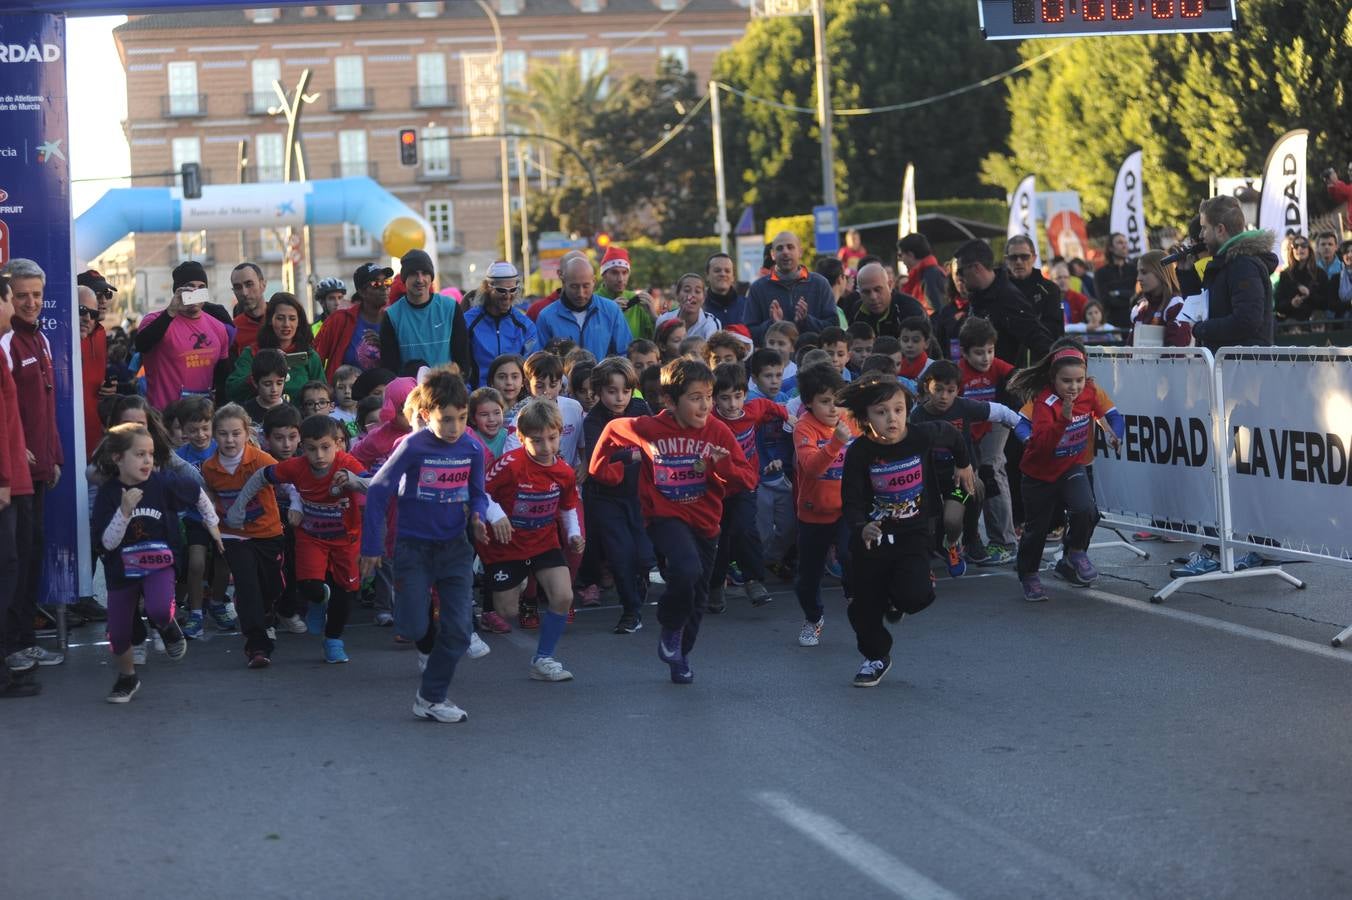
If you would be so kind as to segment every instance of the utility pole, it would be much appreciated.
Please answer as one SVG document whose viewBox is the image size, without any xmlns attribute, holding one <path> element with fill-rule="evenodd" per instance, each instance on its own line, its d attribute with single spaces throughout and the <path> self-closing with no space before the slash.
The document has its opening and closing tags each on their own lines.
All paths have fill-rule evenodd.
<svg viewBox="0 0 1352 900">
<path fill-rule="evenodd" d="M 812 0 L 811 8 L 813 22 L 816 74 L 818 120 L 821 137 L 821 160 L 823 176 L 823 205 L 836 206 L 836 198 L 832 141 L 833 119 L 830 99 L 828 63 L 825 44 L 825 14 L 822 0 Z"/>
<path fill-rule="evenodd" d="M 511 264 L 513 255 L 511 225 L 509 156 L 508 140 L 505 134 L 508 130 L 505 86 L 502 81 L 504 52 L 504 42 L 497 15 L 489 4 L 483 0 L 476 0 L 477 4 L 489 19 L 493 29 L 496 47 L 495 69 L 496 75 L 496 89 L 499 109 L 498 122 L 498 130 L 504 134 L 499 141 L 501 176 L 502 210 L 505 261 Z"/>
<path fill-rule="evenodd" d="M 716 185 L 717 215 L 716 226 L 720 241 L 720 250 L 724 253 L 729 253 L 729 222 L 727 216 L 727 208 L 724 165 L 722 142 L 722 129 L 720 96 L 717 82 L 711 80 L 708 85 L 711 102 L 712 134 Z"/>
<path fill-rule="evenodd" d="M 521 283 L 524 291 L 525 280 L 529 276 L 530 268 L 530 247 L 527 204 L 528 178 L 522 142 L 518 140 L 514 143 L 518 172 L 518 181 L 520 200 L 521 256 L 522 260 L 521 275 Z"/>
<path fill-rule="evenodd" d="M 238 183 L 245 184 L 246 178 L 248 161 L 247 152 L 248 144 L 247 140 L 240 140 L 237 144 L 237 161 Z M 238 248 L 238 261 L 246 260 L 246 246 L 245 233 L 242 229 L 239 233 Z"/>
</svg>

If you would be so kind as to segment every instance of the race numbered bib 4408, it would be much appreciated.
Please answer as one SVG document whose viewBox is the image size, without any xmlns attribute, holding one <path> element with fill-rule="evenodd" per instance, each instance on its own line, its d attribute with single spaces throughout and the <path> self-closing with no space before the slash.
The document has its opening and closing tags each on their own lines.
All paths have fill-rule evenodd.
<svg viewBox="0 0 1352 900">
<path fill-rule="evenodd" d="M 416 498 L 421 501 L 440 503 L 463 503 L 469 500 L 468 486 L 471 472 L 471 460 L 467 457 L 455 458 L 429 458 L 419 467 L 416 492 Z"/>
</svg>

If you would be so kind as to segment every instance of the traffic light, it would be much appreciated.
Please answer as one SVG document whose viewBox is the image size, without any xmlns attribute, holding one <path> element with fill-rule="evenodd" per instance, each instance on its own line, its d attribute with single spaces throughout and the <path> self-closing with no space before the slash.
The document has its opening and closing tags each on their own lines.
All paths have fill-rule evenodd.
<svg viewBox="0 0 1352 900">
<path fill-rule="evenodd" d="M 598 249 L 604 252 L 610 245 L 612 241 L 611 236 L 606 232 L 600 232 L 594 238 L 596 246 Z"/>
<path fill-rule="evenodd" d="M 399 133 L 400 149 L 400 161 L 403 166 L 416 166 L 418 161 L 417 140 L 417 133 L 415 129 L 401 129 Z"/>
<path fill-rule="evenodd" d="M 191 162 L 182 164 L 180 172 L 183 197 L 187 199 L 200 199 L 202 194 L 201 165 Z"/>
</svg>

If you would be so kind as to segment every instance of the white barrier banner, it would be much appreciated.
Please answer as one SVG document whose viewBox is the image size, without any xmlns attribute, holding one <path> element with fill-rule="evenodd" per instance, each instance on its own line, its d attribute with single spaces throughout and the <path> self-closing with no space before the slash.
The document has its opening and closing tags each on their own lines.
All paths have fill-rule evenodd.
<svg viewBox="0 0 1352 900">
<path fill-rule="evenodd" d="M 1093 470 L 1094 488 L 1100 510 L 1106 515 L 1146 521 L 1159 520 L 1176 529 L 1183 524 L 1218 527 L 1217 475 L 1212 426 L 1213 379 L 1210 352 L 1201 349 L 1099 348 L 1089 350 L 1089 374 L 1109 396 L 1125 420 L 1125 439 L 1115 452 L 1100 431 L 1097 435 Z"/>
<path fill-rule="evenodd" d="M 1236 541 L 1245 541 L 1255 537 L 1272 537 L 1285 547 L 1344 559 L 1352 542 L 1352 510 L 1348 489 L 1352 481 L 1352 352 L 1325 348 L 1238 349 L 1221 351 L 1217 359 L 1231 524 Z"/>
</svg>

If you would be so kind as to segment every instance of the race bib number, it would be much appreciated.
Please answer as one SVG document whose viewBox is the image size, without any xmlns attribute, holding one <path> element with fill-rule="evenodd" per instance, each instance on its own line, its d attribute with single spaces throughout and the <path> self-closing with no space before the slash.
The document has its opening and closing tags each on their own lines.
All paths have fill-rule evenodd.
<svg viewBox="0 0 1352 900">
<path fill-rule="evenodd" d="M 333 503 L 320 503 L 307 500 L 302 500 L 302 528 L 308 533 L 318 538 L 333 539 L 343 536 L 346 530 L 343 519 L 348 504 L 346 499 Z"/>
<path fill-rule="evenodd" d="M 127 578 L 143 578 L 159 570 L 170 568 L 174 565 L 174 554 L 166 543 L 159 541 L 148 541 L 127 546 L 121 549 L 121 557 L 124 574 Z"/>
<path fill-rule="evenodd" d="M 994 385 L 987 383 L 972 383 L 965 387 L 962 392 L 963 396 L 976 401 L 991 402 L 995 401 L 996 391 Z"/>
<path fill-rule="evenodd" d="M 702 457 L 691 455 L 660 455 L 654 458 L 654 481 L 659 494 L 668 501 L 680 503 L 691 502 L 703 497 L 706 492 L 709 461 Z"/>
<path fill-rule="evenodd" d="M 749 460 L 755 459 L 757 453 L 755 437 L 756 435 L 754 426 L 749 426 L 742 430 L 734 432 L 734 436 L 742 450 L 745 457 Z"/>
<path fill-rule="evenodd" d="M 1077 457 L 1084 451 L 1089 436 L 1092 420 L 1088 413 L 1074 417 L 1067 426 L 1054 451 L 1054 456 L 1058 458 Z"/>
<path fill-rule="evenodd" d="M 433 458 L 425 461 L 420 468 L 417 481 L 416 500 L 443 504 L 468 502 L 469 496 L 468 488 L 471 471 L 470 460 L 466 458 Z"/>
<path fill-rule="evenodd" d="M 198 391 L 190 390 L 185 388 L 180 391 L 180 399 L 201 398 L 210 398 L 214 396 L 210 390 Z"/>
<path fill-rule="evenodd" d="M 246 506 L 244 519 L 246 523 L 252 522 L 262 516 L 264 511 L 259 492 Z M 217 495 L 220 501 L 220 507 L 219 511 L 222 516 L 230 509 L 240 492 L 236 490 L 218 490 Z"/>
<path fill-rule="evenodd" d="M 919 515 L 924 486 L 924 473 L 920 457 L 914 456 L 899 460 L 873 463 L 870 467 L 870 480 L 874 495 L 874 506 L 872 519 L 906 519 Z"/>
<path fill-rule="evenodd" d="M 530 491 L 522 490 L 517 493 L 510 518 L 510 523 L 514 529 L 534 530 L 551 526 L 555 519 L 559 506 L 561 492 L 558 484 L 553 484 L 550 489 L 543 491 Z"/>
<path fill-rule="evenodd" d="M 823 474 L 823 479 L 829 481 L 841 481 L 843 477 L 843 465 L 846 451 L 850 442 L 847 442 L 846 446 L 841 449 Z M 830 441 L 818 441 L 818 448 L 825 447 Z"/>
</svg>

